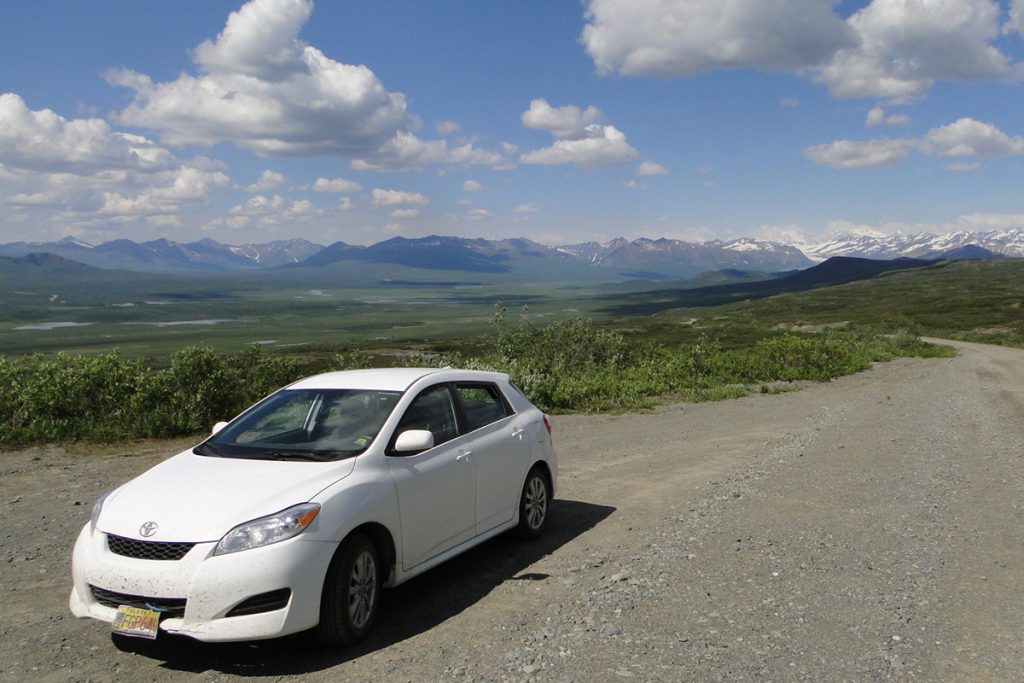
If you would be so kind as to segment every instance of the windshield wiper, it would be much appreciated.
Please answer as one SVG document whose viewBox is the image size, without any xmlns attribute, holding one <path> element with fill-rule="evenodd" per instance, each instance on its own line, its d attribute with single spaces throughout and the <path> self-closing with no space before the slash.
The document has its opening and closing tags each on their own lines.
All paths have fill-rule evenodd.
<svg viewBox="0 0 1024 683">
<path fill-rule="evenodd" d="M 199 445 L 193 449 L 193 452 L 200 455 L 221 457 L 224 454 L 215 446 L 211 443 L 207 442 Z"/>
<path fill-rule="evenodd" d="M 323 454 L 314 451 L 294 450 L 277 450 L 273 451 L 263 451 L 253 456 L 267 459 L 288 461 L 289 460 L 298 460 L 322 462 L 332 459 L 334 454 L 330 453 Z"/>
</svg>

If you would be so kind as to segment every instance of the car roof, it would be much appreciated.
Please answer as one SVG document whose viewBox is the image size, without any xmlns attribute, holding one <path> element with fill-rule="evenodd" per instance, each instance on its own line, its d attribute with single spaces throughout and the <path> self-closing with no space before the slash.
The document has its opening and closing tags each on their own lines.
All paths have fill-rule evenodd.
<svg viewBox="0 0 1024 683">
<path fill-rule="evenodd" d="M 342 388 L 393 391 L 404 391 L 417 381 L 428 376 L 436 376 L 439 381 L 494 381 L 507 377 L 499 373 L 463 370 L 448 368 L 377 368 L 324 373 L 306 378 L 289 385 L 288 389 L 321 389 Z"/>
</svg>

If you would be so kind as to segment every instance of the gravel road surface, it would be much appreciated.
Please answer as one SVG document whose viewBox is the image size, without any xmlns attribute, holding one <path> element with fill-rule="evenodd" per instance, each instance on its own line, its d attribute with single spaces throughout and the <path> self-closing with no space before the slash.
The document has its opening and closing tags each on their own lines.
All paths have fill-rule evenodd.
<svg viewBox="0 0 1024 683">
<path fill-rule="evenodd" d="M 325 649 L 306 634 L 260 643 L 211 645 L 164 637 L 155 642 L 112 640 L 103 624 L 75 619 L 67 611 L 70 549 L 97 496 L 187 444 L 149 443 L 81 452 L 48 447 L 0 454 L 0 509 L 3 513 L 0 595 L 0 680 L 43 681 L 301 680 L 306 681 L 875 681 L 1024 681 L 1024 351 L 956 342 L 957 359 L 905 359 L 798 392 L 701 405 L 671 405 L 643 415 L 558 417 L 554 425 L 562 479 L 547 537 L 531 544 L 500 537 L 386 594 L 378 627 L 366 642 L 352 649 Z"/>
</svg>

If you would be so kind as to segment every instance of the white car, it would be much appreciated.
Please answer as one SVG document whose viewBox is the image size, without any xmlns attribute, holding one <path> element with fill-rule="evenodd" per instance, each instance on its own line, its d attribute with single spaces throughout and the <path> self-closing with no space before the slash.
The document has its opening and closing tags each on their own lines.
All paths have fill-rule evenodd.
<svg viewBox="0 0 1024 683">
<path fill-rule="evenodd" d="M 112 623 L 115 634 L 153 638 L 162 630 L 210 642 L 269 638 L 314 628 L 326 642 L 348 644 L 368 633 L 377 614 L 381 587 L 397 585 L 508 529 L 530 538 L 543 532 L 558 476 L 549 420 L 503 374 L 447 369 L 380 369 L 328 373 L 301 380 L 267 397 L 230 422 L 217 424 L 211 437 L 196 447 L 172 457 L 99 499 L 73 550 L 70 607 L 74 615 Z"/>
</svg>

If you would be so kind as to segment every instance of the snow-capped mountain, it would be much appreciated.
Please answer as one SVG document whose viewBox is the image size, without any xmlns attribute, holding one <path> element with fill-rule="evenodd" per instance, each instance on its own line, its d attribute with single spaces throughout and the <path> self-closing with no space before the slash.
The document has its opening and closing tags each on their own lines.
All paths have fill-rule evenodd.
<svg viewBox="0 0 1024 683">
<path fill-rule="evenodd" d="M 819 243 L 802 245 L 802 252 L 815 261 L 821 261 L 834 256 L 846 256 L 876 259 L 891 259 L 903 257 L 918 258 L 939 258 L 968 246 L 979 247 L 995 254 L 1010 257 L 1024 257 L 1024 229 L 1007 229 L 982 232 L 961 231 L 945 234 L 926 233 L 881 235 L 877 234 L 853 235 L 840 235 Z"/>
<path fill-rule="evenodd" d="M 660 277 L 688 278 L 704 272 L 724 269 L 755 270 L 774 272 L 792 270 L 809 267 L 813 263 L 797 249 L 788 245 L 745 238 L 728 241 L 687 242 L 679 240 L 642 238 L 630 241 L 620 237 L 605 243 L 590 242 L 556 247 L 559 251 L 583 262 L 616 271 L 620 275 L 639 278 Z"/>
</svg>

